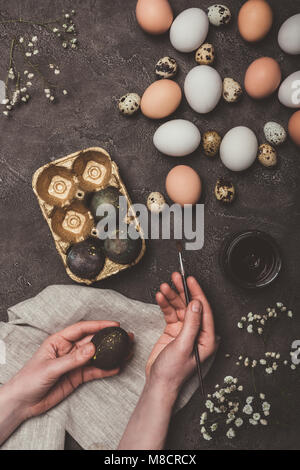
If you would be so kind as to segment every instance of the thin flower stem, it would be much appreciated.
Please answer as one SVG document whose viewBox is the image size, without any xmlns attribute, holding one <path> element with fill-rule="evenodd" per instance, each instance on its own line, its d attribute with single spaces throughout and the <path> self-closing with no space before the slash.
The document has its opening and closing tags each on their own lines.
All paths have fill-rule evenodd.
<svg viewBox="0 0 300 470">
<path fill-rule="evenodd" d="M 18 44 L 17 47 L 19 47 L 22 51 L 24 58 L 24 59 L 27 63 L 42 79 L 47 88 L 56 88 L 58 87 L 49 82 L 41 71 L 40 71 L 39 67 L 34 64 L 27 58 L 26 53 L 24 47 Z"/>
<path fill-rule="evenodd" d="M 54 24 L 60 22 L 61 20 L 60 18 L 56 19 L 50 20 L 43 22 L 32 20 L 27 20 L 20 18 L 18 19 L 12 19 L 0 21 L 0 24 L 5 24 L 22 23 L 34 25 L 43 27 L 48 25 L 50 24 Z"/>
<path fill-rule="evenodd" d="M 14 47 L 15 49 L 16 40 L 14 37 L 11 42 L 10 48 L 10 52 L 9 65 L 8 72 L 5 84 L 6 90 L 8 89 L 9 71 L 11 68 L 13 63 Z"/>
<path fill-rule="evenodd" d="M 257 393 L 257 390 L 255 378 L 254 368 L 251 368 L 251 373 L 253 385 L 255 393 Z"/>
</svg>

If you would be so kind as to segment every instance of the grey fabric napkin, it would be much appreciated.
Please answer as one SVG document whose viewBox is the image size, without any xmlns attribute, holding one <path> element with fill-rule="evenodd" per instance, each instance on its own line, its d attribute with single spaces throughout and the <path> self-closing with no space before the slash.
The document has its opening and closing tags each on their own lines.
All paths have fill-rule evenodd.
<svg viewBox="0 0 300 470">
<path fill-rule="evenodd" d="M 116 449 L 126 426 L 143 388 L 145 377 L 144 371 L 146 362 L 154 344 L 159 337 L 164 327 L 164 319 L 158 306 L 129 299 L 114 291 L 67 285 L 55 285 L 47 288 L 35 297 L 8 309 L 9 322 L 0 324 L 0 338 L 6 345 L 6 364 L 0 364 L 0 384 L 6 383 L 32 355 L 47 336 L 69 325 L 82 320 L 113 320 L 120 321 L 123 328 L 128 331 L 133 331 L 135 335 L 135 354 L 125 370 L 118 376 L 85 384 L 78 389 L 64 401 L 44 415 L 25 422 L 3 445 L 1 449 L 25 449 L 29 450 L 50 449 L 63 449 L 64 445 L 65 429 L 85 449 L 102 449 L 111 450 Z M 178 400 L 175 410 L 181 408 L 188 402 L 198 385 L 197 377 L 193 376 L 185 385 Z M 206 374 L 213 360 L 212 357 L 204 366 L 203 374 Z"/>
</svg>

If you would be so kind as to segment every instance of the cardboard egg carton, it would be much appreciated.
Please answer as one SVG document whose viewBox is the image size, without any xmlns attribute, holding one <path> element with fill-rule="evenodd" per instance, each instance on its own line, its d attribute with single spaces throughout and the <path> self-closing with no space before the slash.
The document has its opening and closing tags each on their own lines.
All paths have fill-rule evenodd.
<svg viewBox="0 0 300 470">
<path fill-rule="evenodd" d="M 84 150 L 79 151 L 40 167 L 35 173 L 32 180 L 32 186 L 39 203 L 42 213 L 50 228 L 57 250 L 63 261 L 66 270 L 71 279 L 79 283 L 84 283 L 88 285 L 106 278 L 132 266 L 138 263 L 145 253 L 146 246 L 140 225 L 132 207 L 132 203 L 125 186 L 119 174 L 118 167 L 105 150 L 99 147 L 92 147 Z M 140 253 L 133 263 L 125 265 L 118 264 L 106 258 L 104 267 L 98 276 L 92 280 L 79 278 L 71 272 L 67 265 L 67 252 L 70 246 L 82 241 L 91 236 L 97 237 L 96 223 L 86 204 L 88 196 L 92 193 L 108 186 L 115 186 L 127 199 L 130 216 L 130 222 L 134 223 L 141 236 L 142 246 Z"/>
</svg>

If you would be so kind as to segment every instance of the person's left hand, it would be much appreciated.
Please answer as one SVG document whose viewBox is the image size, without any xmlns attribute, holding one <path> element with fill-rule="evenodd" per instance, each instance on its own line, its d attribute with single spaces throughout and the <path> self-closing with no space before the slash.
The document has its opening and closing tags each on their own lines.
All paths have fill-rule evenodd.
<svg viewBox="0 0 300 470">
<path fill-rule="evenodd" d="M 29 361 L 5 387 L 9 387 L 14 397 L 18 399 L 26 419 L 45 412 L 60 402 L 74 391 L 80 384 L 93 380 L 112 376 L 118 373 L 119 369 L 107 371 L 99 369 L 88 364 L 95 352 L 95 347 L 91 340 L 94 335 L 101 329 L 112 326 L 119 326 L 119 322 L 107 321 L 83 321 L 68 327 L 48 337 Z"/>
</svg>

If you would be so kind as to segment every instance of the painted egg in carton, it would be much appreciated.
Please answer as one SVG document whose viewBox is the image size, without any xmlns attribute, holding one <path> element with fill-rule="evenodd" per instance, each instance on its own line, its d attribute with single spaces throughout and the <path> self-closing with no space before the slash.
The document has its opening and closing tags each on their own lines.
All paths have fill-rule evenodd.
<svg viewBox="0 0 300 470">
<path fill-rule="evenodd" d="M 32 185 L 44 217 L 49 225 L 57 249 L 62 259 L 68 275 L 76 282 L 90 284 L 108 277 L 138 263 L 145 253 L 145 241 L 137 218 L 132 207 L 132 203 L 125 186 L 119 175 L 118 167 L 105 150 L 99 147 L 92 147 L 72 154 L 45 165 L 38 169 L 33 176 Z M 76 269 L 70 270 L 68 259 L 71 250 L 78 248 L 85 241 L 97 247 L 100 243 L 95 220 L 90 209 L 90 201 L 94 193 L 110 187 L 116 188 L 127 200 L 128 212 L 128 223 L 134 224 L 135 228 L 139 233 L 138 251 L 133 250 L 134 256 L 133 260 L 119 254 L 126 242 L 118 239 L 105 241 L 101 241 L 103 248 L 103 264 L 100 271 L 93 278 L 82 276 Z M 88 254 L 94 254 L 89 247 Z"/>
</svg>

